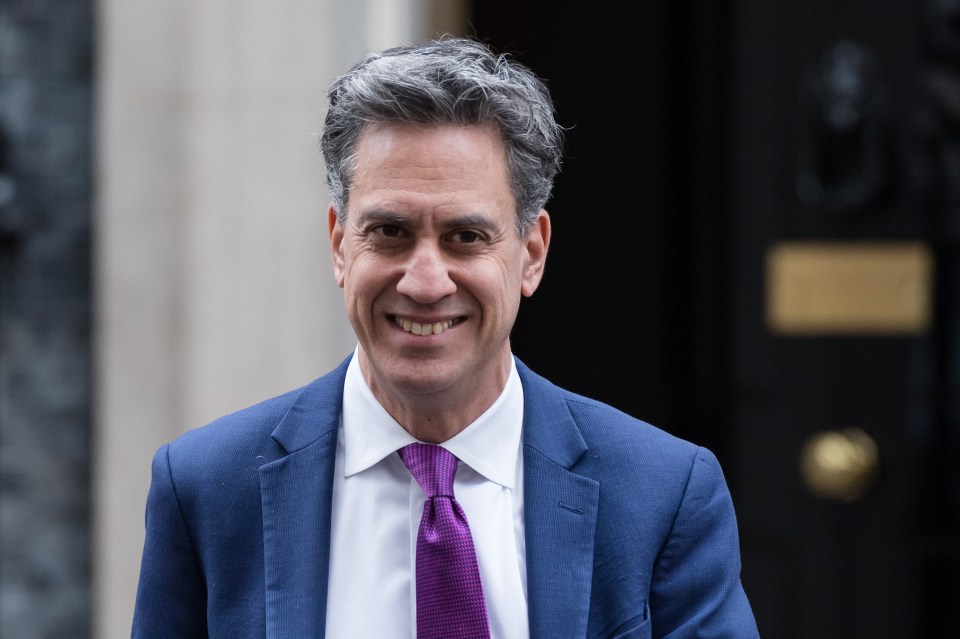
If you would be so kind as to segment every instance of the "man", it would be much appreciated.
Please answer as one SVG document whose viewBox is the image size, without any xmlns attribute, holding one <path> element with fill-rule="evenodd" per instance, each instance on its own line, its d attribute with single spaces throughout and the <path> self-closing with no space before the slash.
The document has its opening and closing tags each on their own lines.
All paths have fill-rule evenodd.
<svg viewBox="0 0 960 639">
<path fill-rule="evenodd" d="M 740 583 L 738 541 L 733 508 L 718 464 L 711 454 L 597 402 L 558 389 L 513 358 L 508 340 L 522 296 L 533 295 L 542 277 L 551 234 L 551 221 L 544 207 L 560 162 L 561 136 L 546 87 L 528 70 L 472 41 L 449 39 L 372 54 L 333 84 L 322 144 L 333 201 L 328 212 L 333 269 L 359 342 L 355 354 L 329 374 L 300 389 L 219 420 L 161 448 L 154 460 L 142 570 L 134 626 L 134 637 L 545 637 L 757 637 L 756 625 Z"/>
</svg>

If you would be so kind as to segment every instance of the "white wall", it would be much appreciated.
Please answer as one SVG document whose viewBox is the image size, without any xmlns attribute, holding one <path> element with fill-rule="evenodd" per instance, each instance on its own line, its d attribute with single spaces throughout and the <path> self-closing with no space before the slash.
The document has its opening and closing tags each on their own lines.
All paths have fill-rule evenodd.
<svg viewBox="0 0 960 639">
<path fill-rule="evenodd" d="M 328 199 L 317 145 L 328 83 L 357 60 L 364 51 L 432 36 L 438 14 L 446 16 L 448 29 L 459 30 L 465 3 L 446 0 L 169 0 L 100 0 L 98 9 L 97 200 L 95 204 L 96 261 L 95 540 L 95 638 L 129 637 L 143 535 L 143 513 L 152 455 L 160 444 L 213 418 L 309 381 L 338 363 L 355 344 L 329 266 L 325 220 Z"/>
</svg>

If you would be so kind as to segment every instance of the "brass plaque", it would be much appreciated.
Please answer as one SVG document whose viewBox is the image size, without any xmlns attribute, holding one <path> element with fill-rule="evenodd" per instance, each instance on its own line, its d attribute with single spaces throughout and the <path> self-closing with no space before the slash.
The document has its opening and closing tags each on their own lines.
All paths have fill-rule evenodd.
<svg viewBox="0 0 960 639">
<path fill-rule="evenodd" d="M 828 335 L 857 335 L 870 336 L 915 334 L 927 330 L 931 324 L 933 284 L 933 257 L 928 247 L 919 242 L 786 242 L 772 246 L 768 251 L 766 269 L 766 319 L 768 327 L 776 334 L 805 336 Z"/>
</svg>

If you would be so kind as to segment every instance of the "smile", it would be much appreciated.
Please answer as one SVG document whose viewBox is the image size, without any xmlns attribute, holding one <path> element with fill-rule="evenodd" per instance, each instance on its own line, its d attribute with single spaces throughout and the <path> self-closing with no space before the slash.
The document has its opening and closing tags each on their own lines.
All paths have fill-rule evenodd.
<svg viewBox="0 0 960 639">
<path fill-rule="evenodd" d="M 432 323 L 423 323 L 417 322 L 398 316 L 394 316 L 394 322 L 402 328 L 406 332 L 416 335 L 438 335 L 461 321 L 458 319 L 453 319 Z"/>
</svg>

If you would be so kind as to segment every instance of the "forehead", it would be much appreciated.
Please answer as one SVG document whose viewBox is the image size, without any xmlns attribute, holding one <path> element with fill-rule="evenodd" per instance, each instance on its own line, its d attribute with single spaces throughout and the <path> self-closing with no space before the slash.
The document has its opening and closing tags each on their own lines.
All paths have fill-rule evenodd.
<svg viewBox="0 0 960 639">
<path fill-rule="evenodd" d="M 464 126 L 452 124 L 423 125 L 389 123 L 371 125 L 361 135 L 356 148 L 352 192 L 393 186 L 404 189 L 425 190 L 438 189 L 442 190 L 475 189 L 482 185 L 494 189 L 509 188 L 505 147 L 496 128 L 492 126 L 474 125 Z"/>
<path fill-rule="evenodd" d="M 452 219 L 484 219 L 490 225 L 500 228 L 516 225 L 516 201 L 507 176 L 506 155 L 498 130 L 494 127 L 449 125 L 421 126 L 405 124 L 370 126 L 357 143 L 355 171 L 348 199 L 348 217 L 359 223 L 372 215 L 404 220 L 408 224 L 449 224 Z"/>
</svg>

